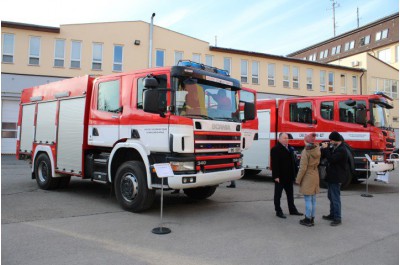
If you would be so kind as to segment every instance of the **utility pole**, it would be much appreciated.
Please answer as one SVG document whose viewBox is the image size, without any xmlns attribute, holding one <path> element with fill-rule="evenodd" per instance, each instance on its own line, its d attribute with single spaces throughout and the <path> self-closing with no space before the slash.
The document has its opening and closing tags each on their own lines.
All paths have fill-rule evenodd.
<svg viewBox="0 0 400 265">
<path fill-rule="evenodd" d="M 357 6 L 357 28 L 359 28 L 359 9 Z"/>
<path fill-rule="evenodd" d="M 329 0 L 332 2 L 333 18 L 333 28 L 334 36 L 336 36 L 336 28 L 335 13 L 335 8 L 336 8 L 340 7 L 340 3 L 339 5 L 335 0 Z"/>
<path fill-rule="evenodd" d="M 215 36 L 215 47 L 217 47 L 217 36 Z"/>
</svg>

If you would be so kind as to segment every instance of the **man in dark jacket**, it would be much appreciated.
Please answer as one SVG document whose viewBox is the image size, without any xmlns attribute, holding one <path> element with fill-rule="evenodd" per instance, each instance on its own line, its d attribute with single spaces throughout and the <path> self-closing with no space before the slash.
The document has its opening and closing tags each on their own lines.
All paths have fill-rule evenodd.
<svg viewBox="0 0 400 265">
<path fill-rule="evenodd" d="M 275 207 L 276 215 L 281 218 L 286 218 L 280 206 L 280 201 L 283 189 L 286 193 L 288 206 L 290 215 L 303 215 L 301 212 L 300 214 L 294 204 L 293 189 L 293 183 L 296 177 L 297 171 L 294 152 L 293 148 L 288 145 L 288 134 L 282 132 L 279 136 L 278 142 L 271 150 L 271 156 L 272 176 L 274 180 L 275 184 L 274 197 L 274 203 Z"/>
<path fill-rule="evenodd" d="M 322 157 L 326 157 L 328 161 L 327 174 L 325 179 L 327 183 L 328 187 L 328 198 L 330 201 L 330 214 L 323 216 L 323 219 L 332 221 L 330 226 L 336 226 L 341 224 L 341 209 L 340 188 L 340 184 L 344 176 L 346 176 L 346 164 L 348 159 L 348 155 L 343 142 L 343 138 L 338 132 L 334 131 L 329 135 L 330 144 L 331 144 L 333 148 L 328 148 L 328 143 L 322 143 L 322 150 L 321 148 Z"/>
</svg>

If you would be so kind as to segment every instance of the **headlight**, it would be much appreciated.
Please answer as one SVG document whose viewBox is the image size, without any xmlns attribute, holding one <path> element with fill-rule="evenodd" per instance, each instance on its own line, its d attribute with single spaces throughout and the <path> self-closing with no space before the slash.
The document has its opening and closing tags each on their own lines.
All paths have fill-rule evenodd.
<svg viewBox="0 0 400 265">
<path fill-rule="evenodd" d="M 378 162 L 384 161 L 384 155 L 372 155 L 371 159 L 373 160 L 371 161 Z"/>
<path fill-rule="evenodd" d="M 171 167 L 173 171 L 191 171 L 195 170 L 194 163 L 193 161 L 189 162 L 170 162 Z"/>
</svg>

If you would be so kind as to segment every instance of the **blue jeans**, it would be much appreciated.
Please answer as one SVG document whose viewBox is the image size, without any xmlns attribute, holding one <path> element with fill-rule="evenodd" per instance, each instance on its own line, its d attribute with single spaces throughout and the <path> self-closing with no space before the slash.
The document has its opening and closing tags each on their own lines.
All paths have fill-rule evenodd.
<svg viewBox="0 0 400 265">
<path fill-rule="evenodd" d="M 305 215 L 308 219 L 309 218 L 315 217 L 316 201 L 316 195 L 304 195 L 305 205 Z"/>
<path fill-rule="evenodd" d="M 334 220 L 341 220 L 341 208 L 340 189 L 340 184 L 338 183 L 328 183 L 328 198 L 330 201 L 330 215 L 333 216 Z"/>
</svg>

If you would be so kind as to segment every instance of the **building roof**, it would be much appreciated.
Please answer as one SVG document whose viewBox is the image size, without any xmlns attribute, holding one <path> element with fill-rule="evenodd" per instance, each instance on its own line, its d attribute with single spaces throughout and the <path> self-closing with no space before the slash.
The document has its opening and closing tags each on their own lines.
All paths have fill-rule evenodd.
<svg viewBox="0 0 400 265">
<path fill-rule="evenodd" d="M 54 27 L 37 25 L 24 23 L 15 22 L 5 21 L 1 21 L 1 27 L 6 27 L 11 28 L 28 30 L 45 32 L 56 33 L 60 33 L 60 27 Z"/>
<path fill-rule="evenodd" d="M 286 56 L 291 57 L 313 49 L 335 41 L 354 34 L 362 31 L 372 27 L 399 17 L 399 12 L 393 14 L 380 19 L 350 31 L 346 32 L 342 34 L 329 39 L 321 42 L 302 49 L 291 53 Z"/>
<path fill-rule="evenodd" d="M 359 72 L 364 72 L 365 70 L 364 69 L 348 67 L 329 64 L 322 63 L 300 59 L 292 58 L 288 58 L 288 57 L 269 54 L 263 53 L 240 50 L 235 49 L 210 46 L 210 50 L 212 51 L 229 53 L 233 54 L 237 54 L 255 57 L 285 61 L 293 63 L 306 64 L 315 66 L 331 68 L 347 70 Z"/>
</svg>

